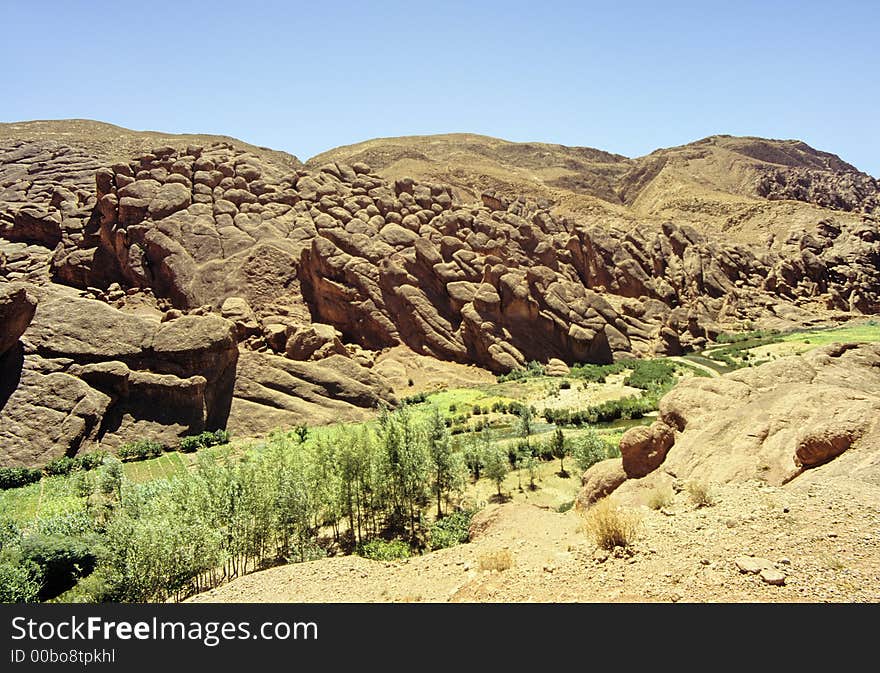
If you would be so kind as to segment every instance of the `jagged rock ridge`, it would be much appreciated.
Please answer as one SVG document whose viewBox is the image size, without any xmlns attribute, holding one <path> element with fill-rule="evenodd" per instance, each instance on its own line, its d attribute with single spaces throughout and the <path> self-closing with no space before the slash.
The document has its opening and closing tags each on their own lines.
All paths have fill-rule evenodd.
<svg viewBox="0 0 880 673">
<path fill-rule="evenodd" d="M 504 371 L 533 359 L 604 362 L 635 355 L 682 352 L 742 323 L 805 325 L 820 317 L 878 311 L 880 240 L 872 215 L 839 215 L 818 208 L 813 222 L 767 244 L 739 244 L 684 223 L 567 217 L 547 203 L 490 192 L 468 202 L 451 185 L 402 177 L 390 181 L 362 162 L 305 167 L 277 161 L 226 141 L 204 146 L 171 144 L 128 159 L 103 162 L 81 146 L 15 138 L 0 143 L 0 278 L 25 284 L 37 300 L 36 316 L 23 337 L 18 387 L 0 411 L 0 424 L 17 462 L 152 433 L 168 437 L 221 425 L 256 433 L 295 421 L 352 418 L 394 397 L 386 379 L 371 369 L 379 351 L 403 344 L 422 354 Z M 47 385 L 57 380 L 69 387 L 56 413 L 82 420 L 37 451 L 25 448 L 37 432 L 6 418 L 45 398 Z M 571 150 L 584 161 L 611 165 L 624 160 L 613 155 Z M 190 345 L 170 354 L 154 345 L 173 332 Z M 149 408 L 179 400 L 176 418 L 152 418 Z M 136 335 L 127 341 L 112 338 L 115 333 Z M 827 159 L 825 168 L 848 172 Z M 528 160 L 540 165 L 541 152 Z"/>
</svg>

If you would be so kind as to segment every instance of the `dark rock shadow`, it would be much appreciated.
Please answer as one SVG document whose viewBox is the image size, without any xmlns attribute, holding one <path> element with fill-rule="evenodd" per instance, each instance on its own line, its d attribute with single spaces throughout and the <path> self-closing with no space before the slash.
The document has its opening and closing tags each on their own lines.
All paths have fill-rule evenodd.
<svg viewBox="0 0 880 673">
<path fill-rule="evenodd" d="M 24 351 L 21 342 L 18 342 L 4 354 L 0 358 L 0 411 L 2 411 L 10 398 L 20 383 L 24 360 Z"/>
</svg>

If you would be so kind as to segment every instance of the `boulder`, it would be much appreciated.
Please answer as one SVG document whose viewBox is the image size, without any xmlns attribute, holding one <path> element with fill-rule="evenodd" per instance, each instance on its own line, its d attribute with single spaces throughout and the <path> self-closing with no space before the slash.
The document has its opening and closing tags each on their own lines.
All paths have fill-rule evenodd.
<svg viewBox="0 0 880 673">
<path fill-rule="evenodd" d="M 241 341 L 252 335 L 259 333 L 260 327 L 253 310 L 245 299 L 238 297 L 229 297 L 223 303 L 221 307 L 221 316 L 235 324 L 237 339 Z"/>
<path fill-rule="evenodd" d="M 16 344 L 29 325 L 36 311 L 37 303 L 34 297 L 29 295 L 25 286 L 14 284 L 0 285 L 0 357 Z"/>
<path fill-rule="evenodd" d="M 285 348 L 286 357 L 296 360 L 318 360 L 334 354 L 347 355 L 347 351 L 340 339 L 341 334 L 333 326 L 319 323 L 314 323 L 299 327 L 288 338 Z"/>
<path fill-rule="evenodd" d="M 550 376 L 563 377 L 570 375 L 570 367 L 564 362 L 557 358 L 551 358 L 547 363 L 545 367 L 545 373 Z"/>
<path fill-rule="evenodd" d="M 669 430 L 653 426 L 627 431 L 621 441 L 623 463 L 629 476 L 643 475 L 654 464 L 652 475 L 664 472 L 681 479 L 719 484 L 755 480 L 778 486 L 791 481 L 809 469 L 828 469 L 852 448 L 880 443 L 880 344 L 835 344 L 751 368 L 741 369 L 719 378 L 689 378 L 683 380 L 659 402 L 662 422 L 677 430 L 660 469 L 658 459 L 669 440 Z M 848 464 L 850 473 L 870 467 L 869 462 Z M 637 479 L 622 486 L 623 493 L 636 492 Z"/>
<path fill-rule="evenodd" d="M 631 428 L 625 432 L 621 438 L 619 447 L 621 454 L 623 468 L 628 478 L 638 478 L 643 477 L 658 467 L 664 460 L 669 450 L 675 442 L 674 430 L 663 422 L 658 421 L 649 426 L 639 426 Z"/>
<path fill-rule="evenodd" d="M 598 462 L 589 468 L 582 476 L 582 487 L 576 499 L 576 504 L 579 509 L 585 509 L 600 499 L 609 495 L 624 483 L 627 477 L 620 459 L 614 458 Z"/>
</svg>

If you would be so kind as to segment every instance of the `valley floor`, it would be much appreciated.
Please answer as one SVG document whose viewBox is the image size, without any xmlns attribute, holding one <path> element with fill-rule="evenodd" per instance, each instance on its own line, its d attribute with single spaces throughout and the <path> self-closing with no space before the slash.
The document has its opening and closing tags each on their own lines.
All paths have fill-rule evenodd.
<svg viewBox="0 0 880 673">
<path fill-rule="evenodd" d="M 631 556 L 620 550 L 606 557 L 581 530 L 581 516 L 574 509 L 562 514 L 530 504 L 518 502 L 490 506 L 475 518 L 474 539 L 469 543 L 398 562 L 377 562 L 353 555 L 279 567 L 256 573 L 189 599 L 194 602 L 766 602 L 880 602 L 880 489 L 877 484 L 847 479 L 836 469 L 834 475 L 804 475 L 785 487 L 772 487 L 755 482 L 714 486 L 714 506 L 696 508 L 685 491 L 675 494 L 672 502 L 661 510 L 637 507 L 642 526 Z M 751 555 L 769 560 L 786 576 L 783 586 L 766 585 L 758 575 L 741 573 L 734 559 Z M 509 550 L 512 566 L 502 571 L 480 569 L 494 553 Z M 871 453 L 854 450 L 848 460 L 866 459 Z"/>
</svg>

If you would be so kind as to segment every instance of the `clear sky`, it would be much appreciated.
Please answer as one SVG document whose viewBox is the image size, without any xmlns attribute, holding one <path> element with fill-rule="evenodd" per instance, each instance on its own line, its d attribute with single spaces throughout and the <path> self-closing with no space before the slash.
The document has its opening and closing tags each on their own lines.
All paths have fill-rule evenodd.
<svg viewBox="0 0 880 673">
<path fill-rule="evenodd" d="M 491 2 L 384 2 L 333 0 L 302 2 L 149 2 L 0 1 L 3 35 L 0 45 L 0 121 L 66 118 L 98 119 L 134 129 L 225 134 L 293 153 L 304 159 L 330 148 L 376 137 L 451 132 L 481 133 L 517 141 L 540 141 L 589 146 L 633 156 L 718 133 L 801 139 L 880 178 L 880 3 L 874 0 L 691 2 L 557 2 L 550 0 Z"/>
</svg>

